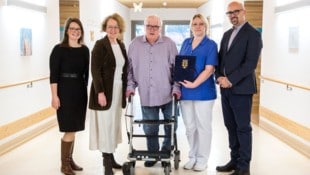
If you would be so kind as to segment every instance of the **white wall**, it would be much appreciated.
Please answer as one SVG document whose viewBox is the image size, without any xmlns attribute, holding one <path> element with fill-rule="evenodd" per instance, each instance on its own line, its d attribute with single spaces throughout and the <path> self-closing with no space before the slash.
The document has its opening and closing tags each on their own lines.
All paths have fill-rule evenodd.
<svg viewBox="0 0 310 175">
<path fill-rule="evenodd" d="M 265 45 L 264 51 L 269 53 L 265 55 L 272 59 L 269 59 L 263 62 L 264 65 L 262 70 L 265 76 L 272 77 L 276 79 L 280 79 L 289 82 L 306 86 L 310 87 L 310 78 L 305 79 L 304 75 L 309 75 L 310 73 L 309 64 L 310 66 L 310 59 L 308 59 L 309 53 L 310 43 L 309 45 L 310 35 L 309 30 L 310 24 L 305 21 L 305 17 L 307 17 L 310 13 L 310 7 L 301 8 L 277 14 L 274 14 L 275 2 L 264 2 L 264 6 L 266 10 L 264 16 L 264 25 L 266 25 L 268 31 L 264 32 L 264 36 L 271 39 Z M 299 49 L 289 49 L 289 27 L 299 27 L 299 34 L 298 38 L 299 42 Z M 293 68 L 298 68 L 293 71 L 286 71 Z M 265 15 L 269 15 L 268 17 Z"/>
<path fill-rule="evenodd" d="M 126 27 L 124 35 L 124 42 L 127 47 L 130 40 L 130 26 L 129 9 L 115 0 L 109 0 L 108 2 L 103 0 L 80 0 L 80 17 L 85 29 L 85 41 L 90 50 L 92 50 L 96 40 L 97 40 L 101 38 L 106 34 L 103 32 L 101 32 L 101 25 L 105 17 L 110 15 L 114 13 L 117 13 L 121 15 L 124 19 L 126 23 Z M 91 42 L 89 33 L 92 29 L 93 30 L 95 34 L 95 38 L 93 42 L 92 40 Z"/>
<path fill-rule="evenodd" d="M 36 78 L 48 75 L 47 63 L 48 61 L 46 53 L 50 51 L 50 47 L 56 42 L 59 35 L 58 24 L 58 2 L 52 1 L 51 3 L 47 3 L 48 8 L 48 12 L 44 13 L 19 7 L 9 6 L 4 6 L 0 7 L 0 39 L 1 37 L 0 45 L 0 51 L 1 55 L 0 62 L 0 84 L 5 84 L 28 80 L 31 78 Z M 20 44 L 20 28 L 28 28 L 32 30 L 32 48 L 33 52 L 31 56 L 20 56 L 19 44 Z M 5 77 L 4 73 L 10 75 Z M 52 7 L 53 11 L 49 11 Z"/>
<path fill-rule="evenodd" d="M 264 1 L 263 28 L 263 37 L 264 43 L 262 55 L 262 68 L 261 72 L 262 76 L 290 83 L 307 87 L 310 88 L 310 61 L 309 57 L 310 51 L 310 35 L 309 31 L 310 25 L 305 17 L 310 16 L 310 7 L 295 9 L 278 14 L 275 14 L 276 0 L 271 0 L 269 1 Z M 261 101 L 260 105 L 291 120 L 296 122 L 299 124 L 310 128 L 310 120 L 309 118 L 310 110 L 309 106 L 310 102 L 310 91 L 297 88 L 293 88 L 292 91 L 287 90 L 285 85 L 277 84 L 265 81 L 261 83 Z M 299 49 L 289 49 L 289 27 L 299 27 L 299 36 L 297 36 L 299 43 Z"/>
<path fill-rule="evenodd" d="M 225 3 L 224 1 L 214 0 L 209 0 L 209 1 L 200 7 L 198 8 L 198 12 L 203 14 L 205 17 L 209 17 L 210 19 L 210 38 L 215 41 L 218 45 L 218 47 L 220 46 L 220 42 L 224 31 L 231 26 L 226 18 L 225 13 L 226 10 Z"/>
<path fill-rule="evenodd" d="M 44 13 L 19 7 L 9 6 L 1 6 L 0 9 L 0 60 L 0 85 L 4 85 L 41 78 L 48 77 L 49 75 L 49 68 L 48 64 L 49 60 L 49 55 L 53 45 L 59 42 L 59 10 L 58 1 L 52 0 L 47 0 L 45 4 L 47 8 L 47 13 Z M 31 89 L 24 85 L 0 89 L 0 104 L 1 108 L 0 113 L 0 126 L 7 123 L 21 118 L 41 110 L 50 106 L 50 96 L 49 81 L 45 80 L 40 82 L 33 82 Z M 20 56 L 20 28 L 27 28 L 32 29 L 32 56 Z"/>
</svg>

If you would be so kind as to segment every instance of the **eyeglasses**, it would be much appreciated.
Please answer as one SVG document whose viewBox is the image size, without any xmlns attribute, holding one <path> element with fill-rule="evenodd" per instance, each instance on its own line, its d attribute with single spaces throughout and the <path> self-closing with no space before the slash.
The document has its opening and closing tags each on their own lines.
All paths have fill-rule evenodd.
<svg viewBox="0 0 310 175">
<path fill-rule="evenodd" d="M 153 29 L 154 30 L 158 30 L 160 27 L 161 26 L 153 25 L 146 25 L 146 28 L 149 30 Z"/>
<path fill-rule="evenodd" d="M 69 27 L 69 30 L 74 31 L 81 31 L 81 28 L 79 28 Z"/>
<path fill-rule="evenodd" d="M 120 29 L 119 26 L 107 26 L 107 29 L 111 30 L 114 29 L 115 30 Z"/>
<path fill-rule="evenodd" d="M 197 26 L 201 27 L 199 26 L 204 26 L 204 23 L 193 23 L 192 26 L 195 27 L 199 27 Z"/>
<path fill-rule="evenodd" d="M 226 15 L 229 16 L 234 15 L 238 15 L 240 12 L 241 11 L 244 9 L 236 9 L 238 10 L 230 11 L 226 12 Z"/>
</svg>

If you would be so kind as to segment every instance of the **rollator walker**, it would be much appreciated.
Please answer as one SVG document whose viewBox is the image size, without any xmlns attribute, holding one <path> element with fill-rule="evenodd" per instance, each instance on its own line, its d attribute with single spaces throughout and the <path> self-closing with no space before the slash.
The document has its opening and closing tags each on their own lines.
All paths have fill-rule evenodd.
<svg viewBox="0 0 310 175">
<path fill-rule="evenodd" d="M 128 104 L 127 104 L 125 116 L 126 128 L 128 139 L 129 148 L 128 159 L 129 161 L 124 163 L 122 169 L 124 175 L 135 175 L 135 169 L 136 161 L 160 161 L 164 170 L 164 175 L 169 175 L 171 171 L 171 160 L 175 161 L 174 162 L 174 169 L 178 169 L 180 160 L 180 152 L 178 149 L 175 127 L 177 125 L 176 110 L 177 101 L 175 96 L 172 97 L 172 114 L 171 119 L 167 120 L 163 119 L 164 120 L 134 120 L 133 109 L 133 97 L 131 94 L 128 99 Z M 167 138 L 171 138 L 171 150 L 150 151 L 146 149 L 143 150 L 135 149 L 133 143 L 133 138 L 148 138 L 146 137 Z M 154 135 L 137 134 L 133 132 L 135 132 L 135 128 L 145 125 L 171 125 L 171 133 Z"/>
</svg>

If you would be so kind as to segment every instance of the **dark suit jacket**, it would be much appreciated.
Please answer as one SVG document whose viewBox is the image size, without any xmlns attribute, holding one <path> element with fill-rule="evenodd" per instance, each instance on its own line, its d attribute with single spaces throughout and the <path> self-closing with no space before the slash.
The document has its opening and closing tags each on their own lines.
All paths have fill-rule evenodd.
<svg viewBox="0 0 310 175">
<path fill-rule="evenodd" d="M 96 110 L 106 110 L 111 107 L 113 90 L 114 75 L 116 67 L 116 62 L 115 57 L 113 53 L 111 45 L 107 36 L 104 37 L 104 38 L 97 41 L 92 51 L 91 65 L 91 69 L 92 77 L 93 78 L 90 93 L 89 108 Z M 117 41 L 120 46 L 123 56 L 125 60 L 125 63 L 123 67 L 122 78 L 122 88 L 123 92 L 122 97 L 122 107 L 124 108 L 126 105 L 126 98 L 125 93 L 127 85 L 127 70 L 128 60 L 126 51 L 125 46 L 120 40 Z M 107 104 L 105 107 L 101 107 L 98 103 L 98 92 L 104 92 L 107 100 Z"/>
<path fill-rule="evenodd" d="M 253 94 L 257 92 L 256 82 L 255 71 L 259 58 L 261 52 L 262 46 L 261 34 L 247 22 L 242 26 L 232 43 L 229 50 L 227 50 L 229 39 L 233 29 L 231 29 L 224 33 L 221 43 L 220 47 L 219 56 L 219 64 L 216 68 L 215 74 L 217 78 L 221 76 L 226 76 L 232 84 L 232 89 L 231 89 L 234 94 Z"/>
</svg>

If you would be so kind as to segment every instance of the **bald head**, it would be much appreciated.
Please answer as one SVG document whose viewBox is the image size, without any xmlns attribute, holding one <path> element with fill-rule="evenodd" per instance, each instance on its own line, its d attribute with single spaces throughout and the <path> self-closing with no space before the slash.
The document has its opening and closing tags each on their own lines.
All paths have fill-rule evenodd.
<svg viewBox="0 0 310 175">
<path fill-rule="evenodd" d="M 244 6 L 243 3 L 236 1 L 232 1 L 234 2 L 229 3 L 227 8 L 227 12 L 226 13 L 228 17 L 229 18 L 231 23 L 235 26 L 239 26 L 243 24 L 244 23 L 246 19 L 245 20 L 246 11 Z"/>
<path fill-rule="evenodd" d="M 229 7 L 237 7 L 239 9 L 244 9 L 245 10 L 244 4 L 238 1 L 233 1 L 229 3 L 228 6 Z"/>
</svg>

